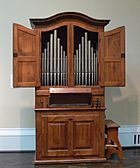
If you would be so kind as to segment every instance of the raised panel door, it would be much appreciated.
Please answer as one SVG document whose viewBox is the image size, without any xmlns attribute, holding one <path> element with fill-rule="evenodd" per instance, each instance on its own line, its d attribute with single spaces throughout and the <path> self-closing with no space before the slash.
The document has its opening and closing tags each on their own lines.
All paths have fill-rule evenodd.
<svg viewBox="0 0 140 168">
<path fill-rule="evenodd" d="M 103 69 L 102 69 L 104 72 L 102 78 L 103 86 L 124 86 L 125 84 L 125 27 L 120 27 L 118 28 L 117 28 L 108 32 L 105 32 L 104 37 L 104 48 L 105 46 L 104 60 L 102 64 Z"/>
<path fill-rule="evenodd" d="M 40 85 L 40 76 L 39 67 L 40 63 L 39 52 L 39 35 L 38 31 L 32 30 L 29 29 L 21 25 L 16 24 L 15 23 L 13 27 L 14 35 L 13 39 L 14 43 L 13 47 L 14 49 L 14 61 L 13 65 L 14 75 L 13 77 L 14 81 L 14 87 L 35 87 Z"/>
<path fill-rule="evenodd" d="M 64 116 L 46 115 L 42 115 L 41 119 L 42 125 L 42 142 L 40 143 L 44 144 L 42 146 L 41 152 L 42 150 L 42 157 L 55 156 L 69 156 L 70 154 L 70 123 L 68 119 L 69 118 Z"/>
<path fill-rule="evenodd" d="M 75 156 L 88 155 L 98 155 L 98 144 L 99 138 L 98 133 L 99 135 L 99 117 L 94 115 L 90 115 L 86 116 L 87 115 L 83 115 L 79 116 L 75 116 L 73 122 L 73 153 Z"/>
</svg>

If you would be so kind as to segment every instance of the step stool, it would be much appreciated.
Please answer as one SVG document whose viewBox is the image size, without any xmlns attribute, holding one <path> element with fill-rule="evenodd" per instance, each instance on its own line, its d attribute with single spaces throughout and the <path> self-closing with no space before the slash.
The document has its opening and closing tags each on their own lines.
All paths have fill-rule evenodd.
<svg viewBox="0 0 140 168">
<path fill-rule="evenodd" d="M 113 121 L 111 120 L 106 119 L 108 120 L 105 120 L 105 132 L 107 137 L 106 138 L 106 143 L 105 148 L 106 146 L 106 157 L 108 160 L 111 156 L 111 154 L 116 153 L 119 159 L 123 159 L 124 158 L 122 148 L 118 138 L 118 129 L 120 126 Z"/>
</svg>

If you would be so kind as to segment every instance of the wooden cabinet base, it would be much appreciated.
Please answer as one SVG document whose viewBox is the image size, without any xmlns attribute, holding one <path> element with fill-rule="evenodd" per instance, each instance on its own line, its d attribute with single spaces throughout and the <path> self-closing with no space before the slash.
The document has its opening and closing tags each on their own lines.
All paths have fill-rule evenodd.
<svg viewBox="0 0 140 168">
<path fill-rule="evenodd" d="M 77 108 L 66 111 L 61 108 L 51 111 L 47 109 L 37 109 L 36 112 L 36 163 L 40 164 L 51 163 L 67 163 L 90 162 L 103 161 L 105 160 L 104 155 L 104 123 L 104 110 L 98 110 L 96 111 L 90 108 L 88 109 L 82 109 L 79 111 L 75 110 Z"/>
<path fill-rule="evenodd" d="M 53 164 L 62 163 L 60 164 L 67 163 L 81 163 L 96 162 L 102 162 L 106 161 L 106 158 L 103 158 L 93 157 L 91 158 L 73 158 L 75 159 L 71 158 L 66 158 L 60 159 L 56 158 L 58 159 L 53 158 L 55 159 L 37 160 L 36 159 L 35 164 Z"/>
</svg>

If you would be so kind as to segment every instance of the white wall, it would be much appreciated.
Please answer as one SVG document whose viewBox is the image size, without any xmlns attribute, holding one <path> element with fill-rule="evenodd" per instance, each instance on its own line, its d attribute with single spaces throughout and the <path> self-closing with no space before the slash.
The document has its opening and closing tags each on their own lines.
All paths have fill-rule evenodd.
<svg viewBox="0 0 140 168">
<path fill-rule="evenodd" d="M 29 18 L 42 17 L 48 17 L 59 12 L 68 11 L 74 11 L 81 12 L 95 18 L 104 19 L 109 19 L 111 20 L 110 24 L 106 27 L 106 30 L 120 26 L 124 25 L 126 28 L 126 82 L 127 84 L 125 88 L 106 88 L 106 94 L 107 116 L 111 118 L 123 125 L 140 124 L 140 74 L 139 76 L 140 68 L 140 54 L 139 50 L 140 46 L 140 0 L 105 0 L 107 1 L 99 0 L 34 0 L 0 0 L 0 128 L 30 128 L 34 127 L 34 88 L 20 89 L 22 88 L 12 88 L 12 84 L 11 80 L 12 76 L 12 43 L 13 45 L 12 36 L 12 24 L 15 22 L 21 24 L 25 26 L 30 27 Z"/>
</svg>

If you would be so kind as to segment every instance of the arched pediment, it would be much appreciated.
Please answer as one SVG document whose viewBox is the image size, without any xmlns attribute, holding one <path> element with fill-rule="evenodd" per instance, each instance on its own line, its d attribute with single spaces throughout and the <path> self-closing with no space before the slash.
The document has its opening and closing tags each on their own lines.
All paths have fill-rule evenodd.
<svg viewBox="0 0 140 168">
<path fill-rule="evenodd" d="M 77 20 L 82 21 L 89 24 L 96 26 L 103 26 L 107 25 L 110 21 L 111 20 L 107 20 L 95 19 L 90 17 L 84 14 L 76 12 L 62 12 L 64 13 L 59 13 L 50 17 L 46 18 L 38 18 L 30 19 L 31 24 L 32 28 L 43 27 L 46 25 L 47 25 L 61 21 L 68 21 Z"/>
</svg>

